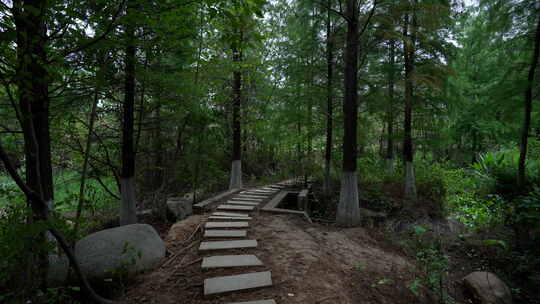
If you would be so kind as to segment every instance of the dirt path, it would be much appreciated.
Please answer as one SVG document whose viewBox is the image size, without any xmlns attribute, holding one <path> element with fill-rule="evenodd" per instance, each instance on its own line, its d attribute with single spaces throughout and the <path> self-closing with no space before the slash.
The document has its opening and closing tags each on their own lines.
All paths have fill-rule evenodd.
<svg viewBox="0 0 540 304">
<path fill-rule="evenodd" d="M 342 304 L 375 303 L 421 303 L 407 287 L 413 278 L 410 273 L 411 264 L 400 253 L 399 249 L 387 243 L 374 231 L 369 231 L 362 228 L 344 229 L 326 225 L 310 224 L 296 215 L 279 215 L 254 212 L 249 237 L 259 240 L 259 248 L 244 250 L 228 250 L 225 254 L 256 254 L 262 261 L 264 266 L 235 269 L 201 270 L 200 261 L 204 254 L 198 253 L 197 248 L 202 239 L 201 233 L 191 234 L 207 216 L 194 216 L 182 222 L 172 230 L 167 241 L 170 254 L 163 267 L 152 272 L 138 276 L 135 282 L 127 289 L 125 300 L 129 303 L 205 303 L 203 304 L 238 302 L 256 299 L 275 299 L 277 303 L 338 303 Z M 261 271 L 272 270 L 273 287 L 256 290 L 203 298 L 203 279 L 211 277 Z"/>
</svg>

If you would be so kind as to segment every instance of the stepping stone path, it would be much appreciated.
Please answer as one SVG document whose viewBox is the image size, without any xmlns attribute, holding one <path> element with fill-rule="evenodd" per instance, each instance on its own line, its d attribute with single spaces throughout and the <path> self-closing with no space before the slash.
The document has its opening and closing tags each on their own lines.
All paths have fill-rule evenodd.
<svg viewBox="0 0 540 304">
<path fill-rule="evenodd" d="M 249 214 L 244 213 L 228 212 L 215 212 L 211 214 L 214 216 L 221 216 L 238 217 L 249 217 Z"/>
<path fill-rule="evenodd" d="M 242 302 L 228 303 L 231 304 L 277 304 L 273 299 L 271 300 L 264 300 L 256 301 Z"/>
<path fill-rule="evenodd" d="M 207 279 L 204 282 L 204 294 L 209 295 L 234 291 L 239 291 L 249 289 L 265 287 L 272 286 L 271 272 L 268 271 L 264 272 L 260 272 L 237 275 L 219 277 Z"/>
<path fill-rule="evenodd" d="M 255 198 L 243 197 L 237 196 L 239 197 L 235 197 L 234 200 L 241 201 L 246 201 L 257 202 L 261 202 L 266 198 Z"/>
<path fill-rule="evenodd" d="M 206 238 L 233 238 L 246 237 L 247 235 L 247 231 L 245 230 L 206 230 L 204 236 Z"/>
<path fill-rule="evenodd" d="M 235 240 L 231 241 L 209 241 L 201 242 L 199 249 L 200 251 L 211 250 L 220 250 L 231 249 L 252 248 L 256 248 L 258 244 L 256 240 Z"/>
<path fill-rule="evenodd" d="M 219 210 L 244 211 L 250 211 L 254 210 L 255 207 L 253 206 L 243 206 L 237 205 L 223 204 L 225 205 L 220 205 L 216 208 Z"/>
<path fill-rule="evenodd" d="M 283 186 L 279 185 L 272 186 L 246 190 L 234 195 L 227 202 L 217 206 L 216 211 L 210 214 L 205 224 L 204 241 L 200 243 L 199 251 L 203 252 L 222 251 L 238 249 L 256 250 L 258 244 L 257 240 L 247 238 L 248 230 L 235 230 L 234 228 L 250 229 L 249 221 L 253 218 L 250 213 L 260 206 L 263 202 L 278 193 Z M 241 291 L 272 286 L 272 280 L 271 271 L 262 271 L 256 272 L 252 270 L 247 273 L 241 274 L 208 278 L 204 280 L 204 295 L 207 296 Z M 204 257 L 202 261 L 201 268 L 207 270 L 228 268 L 255 267 L 265 266 L 255 254 L 242 254 L 240 255 L 215 255 Z M 272 299 L 253 299 L 253 301 L 228 303 L 229 304 L 278 304 Z M 216 241 L 215 239 L 234 239 L 228 240 Z"/>
<path fill-rule="evenodd" d="M 222 256 L 217 256 L 205 257 L 202 262 L 202 269 L 213 268 L 241 267 L 256 266 L 261 266 L 264 264 L 254 255 L 226 255 Z"/>
<path fill-rule="evenodd" d="M 251 202 L 247 201 L 227 201 L 227 204 L 238 205 L 243 205 L 254 206 L 258 206 L 260 203 Z"/>
<path fill-rule="evenodd" d="M 247 194 L 237 194 L 238 198 L 244 198 L 251 199 L 262 200 L 268 196 L 253 195 Z"/>
<path fill-rule="evenodd" d="M 211 216 L 207 219 L 214 220 L 250 220 L 253 218 L 249 217 L 239 217 L 221 216 Z"/>
<path fill-rule="evenodd" d="M 249 223 L 247 222 L 207 222 L 205 226 L 205 228 L 209 229 L 212 228 L 245 228 L 249 227 Z"/>
</svg>

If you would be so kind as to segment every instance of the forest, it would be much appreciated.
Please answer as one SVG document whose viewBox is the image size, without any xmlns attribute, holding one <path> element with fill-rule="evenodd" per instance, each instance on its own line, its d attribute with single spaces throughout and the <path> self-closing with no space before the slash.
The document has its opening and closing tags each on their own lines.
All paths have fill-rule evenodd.
<svg viewBox="0 0 540 304">
<path fill-rule="evenodd" d="M 540 303 L 540 67 L 540 0 L 1 0 L 0 9 L 0 303 L 234 303 L 270 298 L 274 300 L 244 303 L 490 303 Z M 216 202 L 240 203 L 246 205 L 270 202 L 250 215 L 250 236 L 260 241 L 254 252 L 266 264 L 250 271 L 272 270 L 273 287 L 240 293 L 207 296 L 207 279 L 213 275 L 241 275 L 237 270 L 201 270 L 202 246 L 211 220 L 234 219 Z M 96 280 L 86 265 L 88 257 L 81 253 L 84 240 L 123 228 L 138 229 L 120 244 L 121 261 Z M 294 193 L 293 215 L 264 212 L 278 197 L 287 198 Z M 158 265 L 139 271 L 149 249 L 164 246 Z M 137 245 L 143 228 L 156 235 L 161 246 Z M 67 276 L 58 283 L 50 279 L 61 263 Z M 181 215 L 170 208 L 174 201 L 182 206 Z M 95 238 L 87 247 L 103 246 Z M 304 189 L 307 194 L 305 205 L 300 206 Z"/>
</svg>

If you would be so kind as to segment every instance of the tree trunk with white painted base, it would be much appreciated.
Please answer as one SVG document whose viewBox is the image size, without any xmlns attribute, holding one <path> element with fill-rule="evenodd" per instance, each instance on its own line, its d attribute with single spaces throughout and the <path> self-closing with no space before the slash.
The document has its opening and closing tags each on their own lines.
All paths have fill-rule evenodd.
<svg viewBox="0 0 540 304">
<path fill-rule="evenodd" d="M 403 35 L 404 39 L 403 44 L 404 52 L 405 74 L 405 102 L 404 125 L 403 155 L 405 167 L 404 194 L 406 198 L 414 200 L 417 198 L 413 161 L 414 158 L 412 132 L 412 107 L 414 94 L 413 92 L 414 88 L 413 77 L 415 68 L 414 63 L 416 36 L 416 14 L 415 10 L 416 6 L 416 1 L 414 1 L 412 9 L 412 24 L 409 23 L 410 18 L 408 14 L 406 15 L 404 20 Z"/>
<path fill-rule="evenodd" d="M 360 214 L 359 201 L 358 189 L 357 182 L 357 176 L 356 172 L 343 172 L 342 175 L 340 197 L 339 203 L 337 211 L 337 224 L 341 226 L 347 227 L 351 227 L 359 225 L 361 220 Z"/>
<path fill-rule="evenodd" d="M 242 178 L 241 155 L 241 91 L 242 81 L 240 68 L 240 64 L 242 60 L 242 52 L 237 47 L 233 46 L 233 60 L 236 65 L 237 63 L 236 69 L 233 73 L 233 108 L 232 126 L 233 130 L 232 153 L 232 162 L 229 189 L 235 189 L 243 187 Z M 240 42 L 242 39 L 242 35 L 240 32 Z"/>
<path fill-rule="evenodd" d="M 241 160 L 236 160 L 232 162 L 232 163 L 230 179 L 230 184 L 229 189 L 235 189 L 242 188 L 243 186 L 242 179 L 242 175 Z"/>
<path fill-rule="evenodd" d="M 415 175 L 413 162 L 407 161 L 405 163 L 405 183 L 404 188 L 405 196 L 406 198 L 415 199 L 417 198 L 417 193 L 415 181 Z"/>
<path fill-rule="evenodd" d="M 345 56 L 345 76 L 344 80 L 345 90 L 344 102 L 343 106 L 344 118 L 343 153 L 343 170 L 341 184 L 340 198 L 336 220 L 339 225 L 347 227 L 355 226 L 360 224 L 360 214 L 358 196 L 358 189 L 356 171 L 357 166 L 356 162 L 357 152 L 357 121 L 358 109 L 357 80 L 358 42 L 359 29 L 358 20 L 358 4 L 356 0 L 349 0 L 347 3 L 347 34 Z"/>
</svg>

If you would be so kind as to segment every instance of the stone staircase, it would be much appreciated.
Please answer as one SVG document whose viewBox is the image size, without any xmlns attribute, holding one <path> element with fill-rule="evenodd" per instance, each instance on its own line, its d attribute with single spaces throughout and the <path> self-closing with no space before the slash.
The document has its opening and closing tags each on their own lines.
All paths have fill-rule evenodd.
<svg viewBox="0 0 540 304">
<path fill-rule="evenodd" d="M 256 251 L 258 244 L 257 240 L 249 239 L 249 229 L 253 211 L 257 210 L 263 202 L 278 193 L 280 189 L 286 186 L 285 184 L 277 184 L 272 186 L 242 191 L 234 195 L 231 199 L 217 207 L 216 211 L 212 212 L 205 225 L 204 240 L 200 245 L 199 252 L 203 253 L 214 252 L 219 252 L 242 249 L 252 249 Z M 237 292 L 259 288 L 269 287 L 273 285 L 271 271 L 260 271 L 224 276 L 212 277 L 204 280 L 204 295 L 206 296 Z M 203 258 L 201 266 L 204 270 L 229 269 L 240 269 L 248 267 L 264 266 L 260 259 L 254 254 L 237 254 L 235 255 L 211 255 Z M 229 303 L 230 304 L 276 304 L 275 300 L 271 299 L 258 300 L 253 301 Z"/>
</svg>

